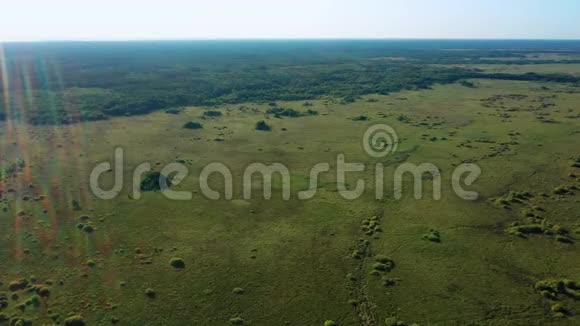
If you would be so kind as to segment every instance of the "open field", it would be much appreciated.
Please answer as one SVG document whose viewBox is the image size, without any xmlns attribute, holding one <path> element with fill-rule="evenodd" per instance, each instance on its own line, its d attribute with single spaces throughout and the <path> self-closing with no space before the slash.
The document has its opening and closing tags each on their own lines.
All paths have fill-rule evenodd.
<svg viewBox="0 0 580 326">
<path fill-rule="evenodd" d="M 468 69 L 479 69 L 491 73 L 499 73 L 522 74 L 528 73 L 549 74 L 554 74 L 561 73 L 570 74 L 576 76 L 580 76 L 580 64 L 568 64 L 548 63 L 546 64 L 532 64 L 520 65 L 514 64 L 510 65 L 496 64 L 481 64 L 455 65 L 453 66 Z"/>
<path fill-rule="evenodd" d="M 458 84 L 436 85 L 431 89 L 407 90 L 386 95 L 368 94 L 350 104 L 331 96 L 306 101 L 276 101 L 276 107 L 318 111 L 313 115 L 277 118 L 265 112 L 273 106 L 266 103 L 223 104 L 210 108 L 223 114 L 213 118 L 200 119 L 207 107 L 191 106 L 174 115 L 159 111 L 150 114 L 66 125 L 35 126 L 9 119 L 1 124 L 2 163 L 5 167 L 16 162 L 13 174 L 4 177 L 0 218 L 0 282 L 7 304 L 0 316 L 31 321 L 35 325 L 65 322 L 70 315 L 79 315 L 90 325 L 225 325 L 242 322 L 246 325 L 321 325 L 329 319 L 340 325 L 385 325 L 385 319 L 425 325 L 578 325 L 580 312 L 579 289 L 572 283 L 553 288 L 539 281 L 568 279 L 580 282 L 580 168 L 574 166 L 580 157 L 580 87 L 569 84 L 473 79 L 474 88 Z M 242 200 L 241 181 L 244 168 L 252 162 L 283 163 L 291 170 L 294 189 L 306 189 L 310 168 L 321 161 L 336 166 L 336 155 L 344 153 L 347 161 L 367 164 L 367 171 L 349 174 L 348 183 L 353 186 L 359 178 L 374 185 L 373 165 L 384 163 L 386 184 L 391 185 L 398 163 L 433 163 L 441 170 L 443 190 L 439 202 L 428 195 L 432 188 L 428 182 L 423 200 L 412 198 L 412 178 L 404 178 L 403 199 L 395 200 L 390 186 L 383 200 L 375 200 L 373 187 L 356 200 L 344 200 L 336 190 L 334 174 L 325 174 L 314 199 L 282 201 L 279 186 L 271 199 Z M 193 190 L 192 200 L 171 201 L 158 192 L 146 192 L 138 201 L 130 196 L 131 170 L 140 163 L 149 162 L 156 168 L 176 160 L 186 163 L 190 173 L 174 190 Z M 89 191 L 89 173 L 98 162 L 112 161 L 114 147 L 125 149 L 125 186 L 118 197 L 108 201 L 95 198 Z M 212 162 L 224 162 L 234 173 L 234 200 L 209 200 L 199 190 L 198 177 L 203 166 Z M 367 128 L 382 122 L 394 128 L 401 139 L 397 152 L 379 160 L 363 152 L 361 138 Z M 476 201 L 461 200 L 451 190 L 451 171 L 464 161 L 479 164 L 483 173 L 470 189 L 481 193 Z M 561 73 L 561 66 L 524 66 L 527 69 Z M 182 127 L 186 121 L 198 121 L 204 128 L 191 130 Z M 169 261 L 176 256 L 184 260 L 185 268 L 174 268 Z M 272 131 L 256 131 L 254 125 L 264 119 Z M 493 71 L 516 73 L 519 66 L 501 66 Z M 376 265 L 377 255 L 388 257 L 388 269 Z M 380 225 L 381 230 L 367 235 L 369 223 Z M 423 238 L 438 233 L 439 242 Z M 211 184 L 219 190 L 221 182 L 217 177 Z M 38 286 L 19 285 L 20 279 Z M 565 65 L 569 73 L 576 65 Z"/>
</svg>

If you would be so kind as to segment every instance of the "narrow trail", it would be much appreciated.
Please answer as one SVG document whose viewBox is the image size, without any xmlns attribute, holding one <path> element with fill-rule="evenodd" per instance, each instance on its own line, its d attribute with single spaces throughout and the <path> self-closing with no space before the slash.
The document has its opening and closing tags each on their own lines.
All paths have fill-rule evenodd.
<svg viewBox="0 0 580 326">
<path fill-rule="evenodd" d="M 365 269 L 366 264 L 374 255 L 372 244 L 373 237 L 378 237 L 380 233 L 376 232 L 369 234 L 363 230 L 362 235 L 370 239 L 358 239 L 355 243 L 355 248 L 352 254 L 353 261 L 353 272 L 349 275 L 348 286 L 351 294 L 351 298 L 356 315 L 361 326 L 374 326 L 379 325 L 377 313 L 377 306 L 372 296 L 368 290 L 368 273 Z M 374 221 L 378 227 L 382 218 L 382 212 L 375 212 Z"/>
</svg>

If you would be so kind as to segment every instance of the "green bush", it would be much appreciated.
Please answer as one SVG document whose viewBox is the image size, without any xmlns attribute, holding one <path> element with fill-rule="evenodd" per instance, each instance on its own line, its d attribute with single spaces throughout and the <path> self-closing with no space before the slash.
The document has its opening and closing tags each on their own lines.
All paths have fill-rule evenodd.
<svg viewBox="0 0 580 326">
<path fill-rule="evenodd" d="M 65 326 L 84 326 L 85 324 L 85 322 L 82 316 L 78 315 L 74 315 L 65 319 L 65 323 L 64 321 Z"/>
<path fill-rule="evenodd" d="M 437 243 L 441 242 L 440 233 L 437 231 L 433 229 L 430 229 L 429 233 L 423 235 L 423 239 L 433 242 Z"/>
<path fill-rule="evenodd" d="M 183 259 L 182 258 L 174 257 L 170 259 L 170 264 L 172 267 L 180 269 L 185 268 L 185 263 Z"/>
<path fill-rule="evenodd" d="M 203 114 L 204 117 L 215 118 L 213 117 L 218 117 L 222 116 L 222 112 L 213 110 L 207 110 L 209 111 L 205 111 Z"/>
<path fill-rule="evenodd" d="M 232 291 L 232 293 L 239 295 L 246 293 L 244 292 L 246 291 L 242 288 L 236 287 L 238 288 L 234 288 Z"/>
<path fill-rule="evenodd" d="M 157 191 L 161 190 L 161 184 L 162 180 L 165 180 L 169 188 L 172 184 L 171 180 L 173 178 L 162 175 L 159 171 L 149 171 L 144 174 L 144 176 L 140 184 L 140 190 L 144 192 L 149 191 Z"/>
<path fill-rule="evenodd" d="M 165 110 L 165 113 L 169 114 L 173 114 L 176 115 L 181 113 L 182 111 L 183 113 L 184 108 L 178 107 L 180 108 L 169 108 Z"/>
<path fill-rule="evenodd" d="M 255 129 L 261 131 L 271 131 L 271 127 L 263 120 L 261 120 L 256 123 Z"/>
<path fill-rule="evenodd" d="M 82 231 L 87 232 L 85 233 L 90 233 L 94 232 L 95 229 L 93 225 L 89 224 L 81 224 L 82 226 Z"/>
<path fill-rule="evenodd" d="M 352 120 L 355 121 L 368 121 L 369 119 L 368 117 L 364 115 L 360 115 L 360 116 L 353 117 Z"/>
<path fill-rule="evenodd" d="M 387 257 L 383 255 L 376 255 L 375 257 L 375 261 L 381 263 L 386 264 L 391 262 L 392 260 Z"/>
<path fill-rule="evenodd" d="M 270 114 L 275 116 L 276 117 L 280 118 L 281 117 L 290 117 L 294 118 L 303 116 L 304 114 L 296 110 L 292 109 L 287 109 L 276 107 L 266 110 L 266 114 Z"/>
<path fill-rule="evenodd" d="M 156 293 L 154 289 L 150 288 L 147 288 L 145 291 L 145 295 L 150 298 L 152 299 L 156 297 Z"/>
<path fill-rule="evenodd" d="M 387 264 L 379 263 L 374 263 L 372 267 L 374 270 L 381 271 L 388 271 L 390 269 L 388 265 Z"/>
<path fill-rule="evenodd" d="M 197 122 L 191 121 L 189 121 L 183 125 L 183 128 L 194 130 L 198 129 L 202 129 L 203 127 L 203 125 Z"/>
<path fill-rule="evenodd" d="M 473 83 L 468 81 L 462 80 L 464 81 L 460 81 L 460 85 L 468 88 L 476 88 L 476 85 Z"/>
</svg>

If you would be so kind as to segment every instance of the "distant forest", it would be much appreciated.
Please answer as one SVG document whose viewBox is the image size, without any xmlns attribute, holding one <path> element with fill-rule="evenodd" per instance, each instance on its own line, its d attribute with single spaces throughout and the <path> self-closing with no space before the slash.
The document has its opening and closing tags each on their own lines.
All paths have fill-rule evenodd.
<svg viewBox="0 0 580 326">
<path fill-rule="evenodd" d="M 325 95 L 341 98 L 350 103 L 365 94 L 386 94 L 406 89 L 426 89 L 435 84 L 451 83 L 474 78 L 560 82 L 580 84 L 580 78 L 564 74 L 490 74 L 479 70 L 441 67 L 433 64 L 493 64 L 580 63 L 580 60 L 544 60 L 529 54 L 538 53 L 580 55 L 580 41 L 467 41 L 357 40 L 347 41 L 315 40 L 265 41 L 56 42 L 0 44 L 0 90 L 0 118 L 21 119 L 33 124 L 60 124 L 103 119 L 113 116 L 145 114 L 156 110 L 193 105 L 212 106 L 230 103 L 257 102 L 270 102 L 280 100 L 309 100 Z"/>
</svg>

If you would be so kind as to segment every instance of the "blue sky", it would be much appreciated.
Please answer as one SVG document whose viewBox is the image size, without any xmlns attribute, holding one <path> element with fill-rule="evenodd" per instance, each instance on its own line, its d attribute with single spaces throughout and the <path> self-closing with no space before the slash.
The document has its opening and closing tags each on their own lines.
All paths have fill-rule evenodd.
<svg viewBox="0 0 580 326">
<path fill-rule="evenodd" d="M 29 0 L 8 0 L 3 2 L 0 11 L 0 41 L 61 40 L 187 39 L 244 38 L 533 38 L 580 39 L 580 0 L 348 0 L 299 0 L 287 1 L 265 0 L 213 0 L 209 1 L 191 0 L 51 0 L 47 1 Z"/>
</svg>

